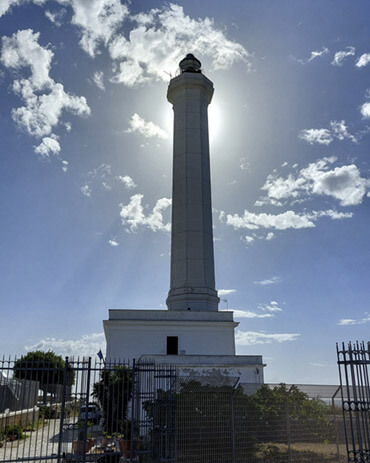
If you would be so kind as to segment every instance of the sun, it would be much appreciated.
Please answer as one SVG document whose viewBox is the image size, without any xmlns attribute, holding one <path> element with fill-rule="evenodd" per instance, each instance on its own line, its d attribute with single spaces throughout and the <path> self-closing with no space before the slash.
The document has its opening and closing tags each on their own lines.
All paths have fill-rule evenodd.
<svg viewBox="0 0 370 463">
<path fill-rule="evenodd" d="M 208 109 L 209 131 L 209 137 L 211 146 L 215 146 L 220 138 L 221 129 L 222 121 L 222 116 L 221 109 L 217 102 L 212 101 Z"/>
</svg>

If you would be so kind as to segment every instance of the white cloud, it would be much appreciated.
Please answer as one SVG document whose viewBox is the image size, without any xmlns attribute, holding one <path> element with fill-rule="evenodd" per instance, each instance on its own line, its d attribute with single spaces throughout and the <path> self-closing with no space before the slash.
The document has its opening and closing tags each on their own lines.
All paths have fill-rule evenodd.
<svg viewBox="0 0 370 463">
<path fill-rule="evenodd" d="M 68 161 L 64 160 L 62 160 L 62 165 L 63 163 L 62 168 L 63 172 L 67 172 L 68 171 L 68 167 L 69 165 Z"/>
<path fill-rule="evenodd" d="M 39 32 L 34 33 L 30 28 L 25 30 L 20 30 L 9 37 L 4 36 L 2 39 L 1 62 L 6 67 L 14 69 L 20 69 L 25 67 L 29 67 L 31 71 L 31 75 L 27 81 L 31 89 L 41 90 L 51 84 L 52 81 L 49 74 L 53 53 L 50 49 L 45 48 L 39 45 L 38 41 L 40 34 Z M 25 85 L 24 81 L 20 81 Z"/>
<path fill-rule="evenodd" d="M 348 127 L 344 120 L 339 121 L 330 121 L 330 129 L 320 128 L 322 129 L 305 129 L 300 131 L 298 137 L 312 145 L 316 143 L 324 145 L 328 145 L 333 142 L 335 138 L 341 141 L 348 139 L 355 143 L 359 142 L 358 141 L 358 137 L 348 132 Z"/>
<path fill-rule="evenodd" d="M 314 60 L 315 59 L 323 56 L 329 52 L 329 49 L 323 46 L 321 50 L 316 50 L 311 52 L 310 57 L 307 59 L 296 59 L 299 63 L 304 64 L 308 63 Z"/>
<path fill-rule="evenodd" d="M 52 23 L 58 27 L 61 27 L 63 22 L 64 17 L 66 13 L 66 9 L 62 9 L 58 11 L 53 11 L 47 10 L 45 11 L 45 15 Z"/>
<path fill-rule="evenodd" d="M 79 30 L 81 35 L 80 44 L 83 50 L 93 57 L 100 52 L 99 47 L 103 45 L 109 48 L 116 72 L 114 81 L 130 86 L 141 84 L 149 80 L 168 80 L 168 73 L 174 74 L 176 70 L 176 65 L 190 50 L 197 55 L 205 57 L 211 61 L 211 69 L 228 69 L 235 61 L 243 61 L 249 64 L 250 56 L 242 45 L 226 38 L 224 31 L 216 27 L 212 19 L 207 17 L 203 19 L 192 19 L 184 13 L 183 7 L 172 3 L 167 4 L 159 9 L 153 9 L 146 13 L 141 13 L 131 16 L 128 7 L 119 0 L 56 0 L 63 8 L 71 7 L 73 12 L 71 21 Z M 0 7 L 0 16 L 8 11 L 11 5 L 21 4 L 23 0 L 2 0 Z M 48 11 L 47 16 L 54 24 L 59 24 L 63 18 L 63 14 Z M 119 35 L 119 30 L 127 18 L 134 26 L 124 35 Z M 32 0 L 36 4 L 42 4 L 45 0 Z"/>
<path fill-rule="evenodd" d="M 165 131 L 151 121 L 147 122 L 147 121 L 136 113 L 131 117 L 129 123 L 130 127 L 124 131 L 128 133 L 137 132 L 146 138 L 157 137 L 163 139 L 167 139 L 168 135 Z"/>
<path fill-rule="evenodd" d="M 315 226 L 313 222 L 307 218 L 305 214 L 300 215 L 291 210 L 277 215 L 264 213 L 257 214 L 245 210 L 243 216 L 221 213 L 220 217 L 226 216 L 226 224 L 232 226 L 236 229 L 247 228 L 247 229 L 274 228 L 280 230 L 284 230 L 290 228 L 296 229 L 313 227 Z"/>
<path fill-rule="evenodd" d="M 91 112 L 84 96 L 79 97 L 65 92 L 62 84 L 55 82 L 49 75 L 50 68 L 53 55 L 52 51 L 38 44 L 39 33 L 35 33 L 30 29 L 18 31 L 10 37 L 3 37 L 1 55 L 0 60 L 5 67 L 18 70 L 26 67 L 30 68 L 31 74 L 28 78 L 16 79 L 13 83 L 12 89 L 26 104 L 12 110 L 12 118 L 18 126 L 29 134 L 38 138 L 50 136 L 48 141 L 43 142 L 37 149 L 39 153 L 46 153 L 48 145 L 50 151 L 58 149 L 56 143 L 50 141 L 55 135 L 51 135 L 53 128 L 58 125 L 63 110 L 67 110 L 78 116 L 88 116 Z"/>
<path fill-rule="evenodd" d="M 9 11 L 12 6 L 16 6 L 21 4 L 25 0 L 1 0 L 0 3 L 0 17 Z"/>
<path fill-rule="evenodd" d="M 338 323 L 338 325 L 350 325 L 357 324 L 357 321 L 353 319 L 341 319 Z"/>
<path fill-rule="evenodd" d="M 121 26 L 124 19 L 128 17 L 129 13 L 128 7 L 119 0 L 55 0 L 62 6 L 72 8 L 73 13 L 71 22 L 79 28 L 81 34 L 80 45 L 84 51 L 93 57 L 98 53 L 98 48 L 101 43 L 106 46 Z M 0 7 L 0 16 L 9 10 L 10 6 L 24 3 L 28 0 L 1 0 Z M 63 8 L 60 12 L 54 12 L 46 11 L 46 15 L 55 25 L 60 25 L 66 10 Z M 33 0 L 35 4 L 42 5 L 47 0 Z"/>
<path fill-rule="evenodd" d="M 370 62 L 370 53 L 364 53 L 366 54 L 362 54 L 358 60 L 355 65 L 356 66 L 360 68 L 361 67 L 367 66 Z"/>
<path fill-rule="evenodd" d="M 365 118 L 370 118 L 370 102 L 365 102 L 361 107 L 360 111 L 361 111 L 362 116 Z"/>
<path fill-rule="evenodd" d="M 111 165 L 103 163 L 96 168 L 95 168 L 87 173 L 87 176 L 91 178 L 92 181 L 96 178 L 101 179 L 105 179 L 110 177 L 111 175 L 111 169 L 112 171 Z"/>
<path fill-rule="evenodd" d="M 111 165 L 104 163 L 93 169 L 86 174 L 85 175 L 86 179 L 86 183 L 81 189 L 82 193 L 87 196 L 91 196 L 92 190 L 96 188 L 97 186 L 101 188 L 101 187 L 106 191 L 112 190 L 112 187 L 110 183 L 112 175 L 111 170 Z"/>
<path fill-rule="evenodd" d="M 39 342 L 31 346 L 25 346 L 25 351 L 31 351 L 40 350 L 45 351 L 52 350 L 58 355 L 65 356 L 86 357 L 90 356 L 94 358 L 101 349 L 104 355 L 106 343 L 104 333 L 91 333 L 93 334 L 84 335 L 79 339 L 74 340 L 62 339 L 57 339 L 52 337 L 40 340 Z"/>
<path fill-rule="evenodd" d="M 185 14 L 182 6 L 171 3 L 159 9 L 152 9 L 146 14 L 139 14 L 131 18 L 136 24 L 135 28 L 131 29 L 127 38 L 122 35 L 116 37 L 109 46 L 111 57 L 118 62 L 118 69 L 114 80 L 129 86 L 141 84 L 150 80 L 168 80 L 168 73 L 174 75 L 179 61 L 190 51 L 197 56 L 208 57 L 211 61 L 211 69 L 228 69 L 236 61 L 248 62 L 250 57 L 248 53 L 243 46 L 226 38 L 224 32 L 216 28 L 212 19 L 192 19 Z"/>
<path fill-rule="evenodd" d="M 267 285 L 279 283 L 283 280 L 280 277 L 276 276 L 274 276 L 274 277 L 260 281 L 254 281 L 254 284 L 263 285 L 261 286 Z"/>
<path fill-rule="evenodd" d="M 344 212 L 337 212 L 336 210 L 328 209 L 330 210 L 320 211 L 313 211 L 307 214 L 307 216 L 311 219 L 316 220 L 319 218 L 324 217 L 328 217 L 334 220 L 339 220 L 347 218 L 352 218 L 354 213 L 350 212 L 342 213 Z"/>
<path fill-rule="evenodd" d="M 325 129 L 321 128 L 323 129 L 306 129 L 302 130 L 299 134 L 299 138 L 307 142 L 312 145 L 312 144 L 316 143 L 325 145 L 329 145 L 333 140 L 333 138 L 329 130 Z"/>
<path fill-rule="evenodd" d="M 356 136 L 348 132 L 348 127 L 343 119 L 340 121 L 331 121 L 330 124 L 332 131 L 333 136 L 339 140 L 344 141 L 342 140 L 348 139 L 356 143 L 358 140 Z"/>
<path fill-rule="evenodd" d="M 232 310 L 233 313 L 235 318 L 246 318 L 250 319 L 259 318 L 273 318 L 274 316 L 273 314 L 269 313 L 256 313 L 251 311 L 237 310 Z"/>
<path fill-rule="evenodd" d="M 155 232 L 160 231 L 169 232 L 171 229 L 171 222 L 164 223 L 164 219 L 163 214 L 170 206 L 172 202 L 171 199 L 166 198 L 162 198 L 157 201 L 151 213 L 145 215 L 142 203 L 143 194 L 138 194 L 131 196 L 130 203 L 126 205 L 120 204 L 121 209 L 120 213 L 122 224 L 128 226 L 127 231 L 135 231 L 140 225 L 148 228 Z"/>
<path fill-rule="evenodd" d="M 91 187 L 87 184 L 86 184 L 80 188 L 80 190 L 82 193 L 84 195 L 88 197 L 92 196 L 91 195 L 91 191 L 92 193 Z"/>
<path fill-rule="evenodd" d="M 312 51 L 309 60 L 308 58 L 308 62 L 310 62 L 315 59 L 319 57 L 321 57 L 329 52 L 329 49 L 323 46 L 321 50 Z"/>
<path fill-rule="evenodd" d="M 311 228 L 315 227 L 315 221 L 319 218 L 324 217 L 328 217 L 335 220 L 349 218 L 353 217 L 353 213 L 341 213 L 331 209 L 323 211 L 314 211 L 298 214 L 291 210 L 285 212 L 280 214 L 273 214 L 263 213 L 257 214 L 245 210 L 243 215 L 241 216 L 237 214 L 227 214 L 222 210 L 219 217 L 221 221 L 222 221 L 236 229 L 240 229 L 245 228 L 253 230 L 264 228 L 271 228 L 279 230 L 294 229 Z M 347 200 L 343 199 L 343 203 Z"/>
<path fill-rule="evenodd" d="M 281 312 L 282 310 L 278 305 L 277 301 L 272 301 L 268 304 L 259 304 L 258 307 L 259 312 L 252 311 L 248 310 L 244 310 L 232 309 L 235 318 L 247 318 L 251 319 L 256 318 L 273 318 L 277 312 Z M 222 311 L 227 311 L 230 309 L 219 309 Z"/>
<path fill-rule="evenodd" d="M 12 116 L 17 125 L 31 135 L 38 137 L 49 135 L 55 126 L 57 126 L 63 109 L 68 110 L 79 116 L 86 116 L 90 114 L 90 110 L 84 97 L 78 97 L 67 94 L 64 90 L 62 85 L 58 83 L 53 85 L 49 93 L 45 93 L 40 95 L 35 95 L 31 89 L 29 87 L 27 81 L 16 81 L 13 87 L 14 91 L 19 94 L 25 101 L 26 105 L 12 110 Z M 31 95 L 27 92 L 32 91 Z"/>
<path fill-rule="evenodd" d="M 104 72 L 102 71 L 97 71 L 93 74 L 92 81 L 103 91 L 105 91 L 104 78 Z"/>
<path fill-rule="evenodd" d="M 271 240 L 275 238 L 275 234 L 273 232 L 269 232 L 266 236 L 265 239 L 267 240 Z"/>
<path fill-rule="evenodd" d="M 247 332 L 240 331 L 236 331 L 235 341 L 237 345 L 246 345 L 265 344 L 269 344 L 274 342 L 283 343 L 281 342 L 293 341 L 297 340 L 300 334 L 282 333 L 275 334 L 271 333 L 267 333 L 263 331 L 258 332 L 252 331 L 245 331 Z"/>
<path fill-rule="evenodd" d="M 73 10 L 72 24 L 76 25 L 80 29 L 81 35 L 80 44 L 83 50 L 91 56 L 95 56 L 100 43 L 107 45 L 122 24 L 123 20 L 129 15 L 128 7 L 119 0 L 57 0 L 60 4 L 71 6 Z"/>
<path fill-rule="evenodd" d="M 241 157 L 240 160 L 240 169 L 245 171 L 250 172 L 250 164 L 245 157 Z"/>
<path fill-rule="evenodd" d="M 354 164 L 337 167 L 330 169 L 330 165 L 336 162 L 337 158 L 333 156 L 331 157 L 325 157 L 315 162 L 300 170 L 296 175 L 290 174 L 285 178 L 279 177 L 277 173 L 270 174 L 261 189 L 267 192 L 267 196 L 258 201 L 262 204 L 271 204 L 276 205 L 278 201 L 290 199 L 295 199 L 303 196 L 307 198 L 312 195 L 327 195 L 339 200 L 341 206 L 353 206 L 361 203 L 366 193 L 369 181 L 361 176 L 359 169 Z M 327 211 L 327 215 L 333 218 L 345 218 L 340 216 L 335 217 L 333 211 Z M 317 214 L 313 217 L 306 213 L 304 218 L 318 218 Z"/>
<path fill-rule="evenodd" d="M 110 246 L 115 247 L 119 246 L 119 244 L 116 240 L 116 239 L 113 238 L 109 240 L 108 243 Z"/>
<path fill-rule="evenodd" d="M 312 177 L 312 192 L 315 194 L 326 195 L 331 196 L 340 201 L 340 205 L 345 206 L 357 205 L 361 203 L 364 196 L 365 196 L 367 187 L 367 180 L 361 177 L 357 166 L 351 165 L 336 167 L 332 170 L 325 172 L 316 171 Z"/>
<path fill-rule="evenodd" d="M 221 289 L 217 290 L 217 292 L 219 297 L 224 297 L 231 294 L 235 293 L 237 291 L 234 289 Z"/>
<path fill-rule="evenodd" d="M 123 176 L 118 176 L 117 179 L 125 185 L 126 189 L 133 189 L 137 187 L 137 186 L 131 177 L 127 175 Z"/>
<path fill-rule="evenodd" d="M 349 56 L 354 56 L 355 54 L 355 48 L 351 46 L 347 46 L 344 50 L 339 51 L 335 53 L 333 60 L 331 63 L 332 65 L 341 66 L 342 66 L 344 60 Z"/>
<path fill-rule="evenodd" d="M 243 240 L 248 244 L 250 244 L 255 240 L 254 237 L 246 235 Z"/>
<path fill-rule="evenodd" d="M 50 155 L 58 155 L 61 149 L 57 137 L 51 133 L 50 137 L 43 137 L 42 140 L 41 144 L 36 147 L 35 148 L 35 152 L 41 156 L 41 157 L 46 158 L 50 157 Z"/>
<path fill-rule="evenodd" d="M 272 312 L 272 313 L 277 312 L 281 312 L 282 310 L 279 306 L 277 301 L 272 301 L 268 304 L 261 304 L 257 307 L 263 311 Z M 280 279 L 279 281 L 281 281 Z M 261 284 L 260 282 L 259 284 Z"/>
<path fill-rule="evenodd" d="M 260 197 L 259 199 L 255 201 L 254 206 L 256 207 L 260 207 L 265 205 L 266 204 L 271 204 L 277 206 L 283 206 L 283 203 L 274 199 L 275 198 L 264 197 Z"/>
<path fill-rule="evenodd" d="M 339 320 L 338 325 L 353 325 L 364 324 L 370 322 L 370 316 L 366 311 L 365 313 L 365 317 L 361 319 L 356 320 L 354 319 L 343 319 Z"/>
</svg>

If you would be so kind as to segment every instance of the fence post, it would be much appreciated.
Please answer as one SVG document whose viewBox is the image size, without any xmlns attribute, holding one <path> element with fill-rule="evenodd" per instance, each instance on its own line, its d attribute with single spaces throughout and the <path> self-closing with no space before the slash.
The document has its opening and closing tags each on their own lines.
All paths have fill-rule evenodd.
<svg viewBox="0 0 370 463">
<path fill-rule="evenodd" d="M 136 398 L 137 393 L 136 388 L 136 362 L 134 358 L 133 361 L 132 366 L 132 370 L 131 389 L 132 387 L 131 396 L 132 394 L 131 401 L 131 419 L 130 428 L 131 426 L 130 433 L 131 437 L 130 438 L 130 463 L 134 462 L 133 461 L 134 453 L 134 430 L 135 408 L 137 401 L 137 396 Z"/>
<path fill-rule="evenodd" d="M 285 403 L 285 407 L 286 427 L 287 436 L 288 454 L 288 459 L 289 463 L 293 462 L 292 461 L 291 446 L 291 442 L 290 423 L 289 414 L 288 401 L 286 396 Z"/>
<path fill-rule="evenodd" d="M 59 435 L 58 446 L 58 451 L 57 462 L 60 463 L 61 457 L 61 451 L 63 439 L 63 431 L 64 421 L 65 409 L 66 391 L 67 383 L 68 369 L 68 365 L 69 358 L 68 355 L 65 359 L 65 365 L 63 383 L 63 388 L 62 403 L 61 410 Z"/>
<path fill-rule="evenodd" d="M 234 400 L 234 391 L 233 391 L 230 397 L 231 417 L 231 422 L 232 442 L 232 463 L 236 463 L 236 455 L 235 428 L 235 419 Z"/>
<path fill-rule="evenodd" d="M 83 435 L 84 439 L 83 442 L 82 463 L 86 463 L 86 458 L 87 438 L 88 418 L 88 414 L 89 406 L 88 408 L 89 400 L 90 381 L 91 371 L 91 357 L 89 357 L 88 360 L 88 373 L 87 377 L 86 394 L 85 418 L 84 423 L 84 431 Z"/>
<path fill-rule="evenodd" d="M 335 398 L 337 395 L 340 389 L 340 386 L 339 386 L 332 397 L 332 408 L 334 420 L 335 433 L 336 443 L 336 455 L 338 463 L 340 461 L 339 444 L 339 435 L 338 422 L 336 414 L 335 403 Z"/>
</svg>

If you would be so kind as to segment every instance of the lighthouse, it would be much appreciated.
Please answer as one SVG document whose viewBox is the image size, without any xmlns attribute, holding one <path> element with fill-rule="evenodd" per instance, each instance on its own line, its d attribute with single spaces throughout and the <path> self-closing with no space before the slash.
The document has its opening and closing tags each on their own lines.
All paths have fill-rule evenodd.
<svg viewBox="0 0 370 463">
<path fill-rule="evenodd" d="M 233 320 L 233 311 L 219 311 L 218 306 L 219 300 L 215 286 L 215 273 L 213 239 L 209 140 L 208 131 L 208 106 L 212 100 L 214 91 L 213 84 L 202 72 L 200 61 L 193 54 L 188 54 L 179 64 L 179 74 L 170 80 L 166 99 L 172 104 L 174 116 L 172 210 L 170 287 L 166 303 L 169 310 L 149 309 L 109 309 L 109 319 L 103 321 L 107 345 L 106 359 L 134 358 L 138 361 L 149 359 L 161 364 L 171 364 L 177 366 L 183 375 L 196 376 L 228 375 L 239 378 L 241 383 L 263 384 L 263 364 L 261 355 L 235 355 L 235 329 L 239 324 Z"/>
<path fill-rule="evenodd" d="M 171 80 L 167 95 L 168 101 L 173 104 L 174 121 L 173 170 L 171 250 L 171 270 L 170 289 L 166 304 L 169 310 L 190 310 L 217 311 L 219 301 L 215 287 L 214 255 L 213 244 L 211 192 L 208 126 L 208 106 L 212 99 L 214 91 L 212 82 L 201 73 L 201 62 L 189 53 L 180 63 L 180 75 Z"/>
</svg>

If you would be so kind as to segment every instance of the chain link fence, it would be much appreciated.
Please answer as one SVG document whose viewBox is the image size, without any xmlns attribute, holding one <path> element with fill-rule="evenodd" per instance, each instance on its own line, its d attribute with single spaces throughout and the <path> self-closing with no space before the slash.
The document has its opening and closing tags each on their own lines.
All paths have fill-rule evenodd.
<svg viewBox="0 0 370 463">
<path fill-rule="evenodd" d="M 195 380 L 179 379 L 180 385 L 177 396 L 177 458 L 179 463 L 262 463 L 324 463 L 347 462 L 341 411 L 333 402 L 329 404 L 319 399 L 311 399 L 294 385 L 288 389 L 284 384 L 273 387 L 261 386 L 254 395 L 245 395 L 241 389 L 228 386 L 214 387 Z"/>
</svg>

